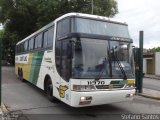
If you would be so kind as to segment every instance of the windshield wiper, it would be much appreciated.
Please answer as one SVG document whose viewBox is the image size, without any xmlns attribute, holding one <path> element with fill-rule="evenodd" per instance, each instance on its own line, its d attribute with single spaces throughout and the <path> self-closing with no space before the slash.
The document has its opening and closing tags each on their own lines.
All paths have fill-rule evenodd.
<svg viewBox="0 0 160 120">
<path fill-rule="evenodd" d="M 113 55 L 122 73 L 124 77 L 124 78 L 122 79 L 127 80 L 127 78 L 125 70 L 124 70 L 120 61 L 116 55 L 115 54 L 114 52 Z M 103 68 L 99 74 L 97 78 L 95 78 L 95 81 L 101 80 L 99 79 L 102 77 L 103 73 L 105 70 L 105 66 L 104 64 Z M 109 61 L 111 61 L 109 63 L 112 61 L 109 54 L 108 59 L 109 59 L 111 60 L 108 60 Z M 107 61 L 107 59 L 106 56 L 104 62 L 108 62 Z M 109 66 L 109 69 L 112 71 L 111 68 L 113 67 Z M 112 72 L 109 74 L 111 74 L 112 77 Z"/>
<path fill-rule="evenodd" d="M 124 77 L 124 78 L 122 79 L 127 80 L 127 77 L 125 71 L 122 66 L 119 59 L 118 58 L 115 54 L 116 53 L 113 53 L 114 57 L 115 58 L 120 69 Z"/>
<path fill-rule="evenodd" d="M 104 62 L 106 62 L 106 65 L 108 60 L 109 66 L 109 70 L 110 74 L 109 74 L 111 78 L 112 76 L 112 70 L 111 59 L 109 50 L 107 48 L 108 58 L 106 56 Z M 95 78 L 95 81 L 97 81 L 102 77 L 103 73 L 105 70 L 105 68 L 104 67 L 106 66 L 103 67 L 104 69 L 102 69 L 102 70 L 98 76 L 99 77 Z"/>
</svg>

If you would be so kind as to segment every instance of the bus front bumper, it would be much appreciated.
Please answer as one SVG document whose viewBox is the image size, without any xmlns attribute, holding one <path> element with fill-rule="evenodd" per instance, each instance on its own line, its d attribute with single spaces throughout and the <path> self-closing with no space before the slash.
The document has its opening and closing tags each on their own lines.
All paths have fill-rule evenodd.
<svg viewBox="0 0 160 120">
<path fill-rule="evenodd" d="M 133 99 L 134 94 L 135 96 L 135 89 L 131 89 L 133 90 L 121 90 L 105 91 L 97 91 L 83 92 L 71 91 L 71 106 L 74 107 L 81 107 L 90 106 L 106 104 L 115 103 L 115 102 L 132 101 Z"/>
</svg>

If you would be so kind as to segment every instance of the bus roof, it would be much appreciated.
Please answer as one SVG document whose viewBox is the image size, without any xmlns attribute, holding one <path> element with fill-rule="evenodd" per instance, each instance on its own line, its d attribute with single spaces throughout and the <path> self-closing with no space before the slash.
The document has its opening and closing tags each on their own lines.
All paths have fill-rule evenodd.
<svg viewBox="0 0 160 120">
<path fill-rule="evenodd" d="M 106 21 L 110 21 L 110 22 L 124 25 L 128 25 L 123 21 L 122 21 L 112 18 L 110 18 L 102 16 L 88 14 L 80 13 L 76 13 L 72 12 L 74 13 L 69 13 L 65 14 L 58 18 L 53 21 L 40 29 L 37 31 L 33 33 L 27 37 L 20 41 L 15 45 L 17 45 L 32 37 L 33 36 L 34 36 L 39 33 L 48 28 L 54 25 L 54 23 L 58 22 L 59 21 L 64 18 L 74 16 L 88 18 L 100 20 Z"/>
<path fill-rule="evenodd" d="M 100 19 L 98 20 L 110 21 L 114 23 L 117 23 L 127 25 L 126 22 L 113 18 L 106 17 L 102 16 L 89 14 L 79 13 L 68 13 L 66 14 L 65 14 L 55 20 L 56 21 L 58 21 L 66 17 L 72 16 L 76 16 L 88 18 L 97 19 L 97 20 Z"/>
</svg>

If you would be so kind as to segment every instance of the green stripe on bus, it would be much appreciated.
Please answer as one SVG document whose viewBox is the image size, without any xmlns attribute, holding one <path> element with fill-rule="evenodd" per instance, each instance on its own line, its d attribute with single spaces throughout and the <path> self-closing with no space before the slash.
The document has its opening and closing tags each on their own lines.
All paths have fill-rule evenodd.
<svg viewBox="0 0 160 120">
<path fill-rule="evenodd" d="M 44 53 L 44 51 L 41 51 L 33 53 L 32 64 L 32 66 L 30 72 L 30 82 L 36 85 L 38 80 L 39 74 L 40 69 L 43 57 Z"/>
<path fill-rule="evenodd" d="M 119 80 L 117 81 L 113 80 L 109 83 L 112 84 L 127 84 L 127 80 Z"/>
</svg>

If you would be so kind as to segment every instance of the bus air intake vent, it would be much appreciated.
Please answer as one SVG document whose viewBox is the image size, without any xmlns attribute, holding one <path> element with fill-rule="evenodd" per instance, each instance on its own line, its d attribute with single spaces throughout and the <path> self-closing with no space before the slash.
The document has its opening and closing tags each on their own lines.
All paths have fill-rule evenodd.
<svg viewBox="0 0 160 120">
<path fill-rule="evenodd" d="M 123 88 L 125 86 L 122 84 L 112 84 L 108 85 L 96 85 L 96 88 L 99 89 L 112 89 Z"/>
</svg>

